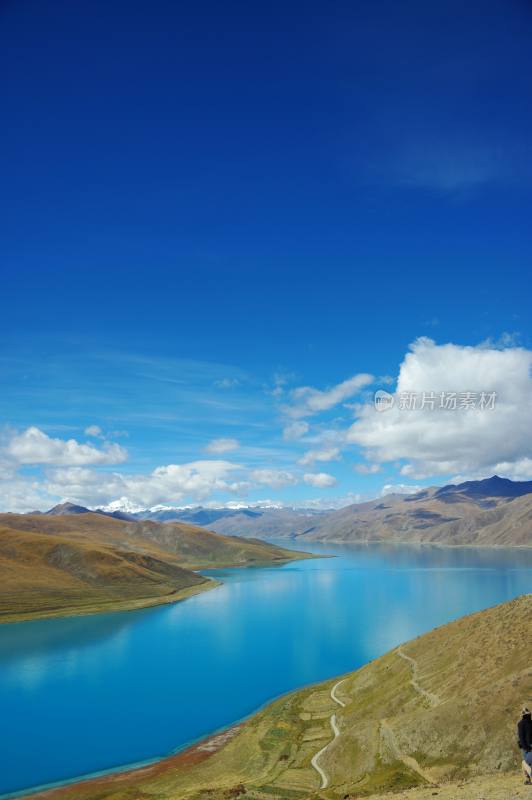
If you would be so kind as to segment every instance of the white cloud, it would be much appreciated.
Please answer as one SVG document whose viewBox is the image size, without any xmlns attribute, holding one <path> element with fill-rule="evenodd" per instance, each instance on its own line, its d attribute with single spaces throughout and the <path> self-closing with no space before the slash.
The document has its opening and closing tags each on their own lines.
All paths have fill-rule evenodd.
<svg viewBox="0 0 532 800">
<path fill-rule="evenodd" d="M 358 393 L 361 389 L 373 382 L 374 378 L 371 374 L 361 373 L 326 390 L 321 390 L 307 386 L 299 387 L 291 391 L 290 395 L 291 403 L 283 407 L 283 411 L 290 417 L 297 418 L 308 416 L 328 410 Z"/>
<path fill-rule="evenodd" d="M 47 469 L 44 485 L 49 496 L 58 497 L 62 501 L 69 501 L 78 503 L 86 506 L 93 507 L 103 504 L 127 491 L 127 480 L 120 473 L 104 473 L 85 467 L 59 467 Z"/>
<path fill-rule="evenodd" d="M 414 494 L 422 490 L 422 486 L 409 485 L 405 484 L 387 484 L 383 486 L 381 492 L 381 496 L 384 496 L 392 494 Z"/>
<path fill-rule="evenodd" d="M 401 364 L 393 408 L 379 414 L 371 403 L 361 407 L 358 418 L 348 432 L 347 441 L 362 447 L 373 462 L 406 461 L 401 470 L 402 475 L 417 478 L 453 473 L 479 473 L 485 475 L 497 472 L 509 475 L 517 470 L 519 474 L 532 477 L 529 461 L 532 456 L 532 381 L 531 376 L 532 352 L 523 348 L 492 349 L 485 345 L 474 347 L 449 344 L 438 346 L 431 339 L 422 338 L 415 342 Z M 475 392 L 479 398 L 481 392 L 496 392 L 496 404 L 492 410 L 439 409 L 437 399 L 434 409 L 401 410 L 399 402 L 401 395 L 408 392 L 423 393 L 458 392 Z"/>
<path fill-rule="evenodd" d="M 238 449 L 240 445 L 237 439 L 233 438 L 217 438 L 210 441 L 205 448 L 205 452 L 218 455 Z"/>
<path fill-rule="evenodd" d="M 144 508 L 160 504 L 174 504 L 190 498 L 198 502 L 203 502 L 216 492 L 224 492 L 241 496 L 246 494 L 253 485 L 268 486 L 277 489 L 297 483 L 297 478 L 289 471 L 270 469 L 255 469 L 247 476 L 240 465 L 221 460 L 205 460 L 182 464 L 172 464 L 158 467 L 148 474 L 103 473 L 96 470 L 80 467 L 48 468 L 45 486 L 48 495 L 77 502 L 92 507 L 108 505 L 120 499 L 121 507 L 132 506 Z"/>
<path fill-rule="evenodd" d="M 287 441 L 292 441 L 300 439 L 303 436 L 309 431 L 309 424 L 304 421 L 293 421 L 285 426 L 283 430 L 283 438 Z"/>
<path fill-rule="evenodd" d="M 49 507 L 55 503 L 56 498 L 50 496 L 43 485 L 39 481 L 20 476 L 16 476 L 8 479 L 2 479 L 1 484 L 1 509 L 17 513 L 25 513 L 36 510 L 41 510 Z"/>
<path fill-rule="evenodd" d="M 103 432 L 101 428 L 97 425 L 93 425 L 86 427 L 84 433 L 88 436 L 96 438 L 103 438 Z"/>
<path fill-rule="evenodd" d="M 532 479 L 532 458 L 525 457 L 514 462 L 502 461 L 493 465 L 489 474 L 495 474 L 517 481 L 524 481 Z M 487 474 L 485 470 L 473 472 L 456 474 L 451 477 L 448 482 L 456 484 L 472 480 L 477 480 L 485 478 Z"/>
<path fill-rule="evenodd" d="M 131 476 L 126 479 L 129 492 L 133 497 L 141 499 L 151 505 L 158 502 L 178 500 L 188 495 L 201 499 L 208 497 L 215 490 L 238 491 L 238 487 L 233 487 L 228 483 L 227 478 L 238 466 L 224 460 L 203 460 L 180 465 L 174 464 L 158 467 L 146 478 L 142 476 L 140 481 Z"/>
<path fill-rule="evenodd" d="M 381 469 L 381 465 L 376 463 L 370 464 L 358 463 L 353 466 L 353 469 L 360 474 L 366 475 L 379 473 Z"/>
<path fill-rule="evenodd" d="M 334 486 L 337 482 L 335 477 L 327 473 L 322 472 L 318 473 L 307 473 L 303 476 L 303 480 L 308 484 L 314 487 L 319 488 L 328 488 Z"/>
<path fill-rule="evenodd" d="M 304 466 L 311 465 L 317 461 L 326 462 L 340 459 L 340 449 L 337 447 L 330 447 L 317 450 L 310 450 L 304 454 L 298 463 Z"/>
<path fill-rule="evenodd" d="M 512 347 L 518 347 L 520 344 L 520 334 L 516 332 L 508 332 L 504 331 L 497 338 L 489 337 L 480 343 L 479 347 L 483 347 L 489 349 L 506 349 Z"/>
<path fill-rule="evenodd" d="M 4 449 L 5 455 L 20 465 L 38 464 L 59 465 L 77 465 L 116 464 L 125 461 L 128 455 L 126 450 L 119 445 L 110 443 L 100 449 L 88 444 L 81 444 L 74 439 L 65 440 L 57 438 L 52 438 L 36 427 L 30 427 L 21 433 L 12 435 Z"/>
<path fill-rule="evenodd" d="M 273 386 L 268 385 L 264 387 L 266 393 L 276 398 L 281 397 L 285 392 L 287 385 L 295 379 L 295 375 L 292 373 L 280 371 L 275 373 L 273 376 Z"/>
<path fill-rule="evenodd" d="M 13 462 L 13 460 L 9 458 L 0 450 L 0 480 L 8 480 L 14 478 L 16 474 L 17 468 L 17 464 Z"/>
<path fill-rule="evenodd" d="M 258 484 L 270 486 L 271 488 L 278 489 L 287 486 L 297 484 L 297 479 L 291 472 L 282 470 L 270 469 L 257 469 L 252 471 L 250 476 L 252 480 Z"/>
<path fill-rule="evenodd" d="M 91 506 L 107 504 L 119 498 L 126 498 L 129 502 L 142 507 L 152 506 L 161 503 L 173 503 L 181 501 L 186 497 L 192 497 L 200 502 L 216 491 L 224 491 L 239 494 L 245 492 L 249 486 L 247 482 L 229 480 L 234 472 L 240 469 L 240 465 L 220 460 L 204 460 L 181 464 L 171 464 L 158 467 L 148 474 L 137 474 L 105 473 L 90 469 L 77 467 L 50 469 L 47 474 L 46 489 L 50 494 Z"/>
</svg>

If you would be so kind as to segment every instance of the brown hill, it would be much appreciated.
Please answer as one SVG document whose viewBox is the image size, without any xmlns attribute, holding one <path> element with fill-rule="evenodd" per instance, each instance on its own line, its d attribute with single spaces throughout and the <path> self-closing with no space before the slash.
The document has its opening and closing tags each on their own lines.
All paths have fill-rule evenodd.
<svg viewBox="0 0 532 800">
<path fill-rule="evenodd" d="M 176 600 L 217 584 L 191 570 L 203 568 L 279 563 L 306 556 L 261 542 L 223 536 L 186 524 L 139 523 L 119 520 L 89 512 L 58 516 L 0 514 L 0 622 L 69 613 L 90 613 L 103 610 L 131 608 Z"/>
<path fill-rule="evenodd" d="M 441 487 L 432 487 L 411 495 L 392 494 L 372 501 L 348 506 L 336 511 L 318 515 L 311 515 L 288 509 L 266 511 L 254 517 L 234 516 L 217 519 L 211 526 L 214 530 L 228 534 L 240 533 L 268 538 L 288 538 L 300 540 L 347 543 L 384 541 L 454 545 L 509 546 L 532 546 L 532 482 L 518 482 L 494 476 L 488 479 Z"/>
<path fill-rule="evenodd" d="M 63 614 L 94 613 L 98 611 L 127 609 L 173 601 L 210 587 L 212 582 L 193 572 L 182 568 L 176 559 L 156 548 L 126 549 L 112 544 L 106 545 L 88 538 L 27 532 L 0 525 L 0 621 L 3 622 Z"/>
<path fill-rule="evenodd" d="M 301 539 L 341 542 L 394 541 L 417 543 L 433 543 L 449 545 L 510 546 L 532 546 L 532 493 L 513 498 L 495 496 L 481 499 L 457 492 L 453 495 L 438 495 L 435 490 L 428 490 L 415 495 L 385 497 L 378 501 L 348 507 L 319 520 L 312 528 L 301 535 Z"/>
<path fill-rule="evenodd" d="M 327 513 L 316 513 L 303 510 L 284 508 L 282 509 L 266 509 L 252 516 L 242 513 L 221 517 L 209 524 L 210 529 L 226 535 L 238 535 L 271 539 L 289 539 L 301 534 L 319 524 L 328 517 Z"/>
<path fill-rule="evenodd" d="M 441 798 L 516 798 L 520 787 L 520 754 L 516 746 L 515 725 L 521 706 L 532 697 L 531 645 L 532 635 L 532 594 L 450 623 L 397 648 L 356 672 L 289 694 L 262 710 L 247 722 L 154 766 L 45 793 L 52 800 L 138 800 L 155 796 L 161 800 L 219 800 L 242 796 L 254 800 L 345 800 L 397 792 L 413 800 L 441 794 Z M 411 787 L 420 787 L 417 792 L 406 792 Z"/>
</svg>

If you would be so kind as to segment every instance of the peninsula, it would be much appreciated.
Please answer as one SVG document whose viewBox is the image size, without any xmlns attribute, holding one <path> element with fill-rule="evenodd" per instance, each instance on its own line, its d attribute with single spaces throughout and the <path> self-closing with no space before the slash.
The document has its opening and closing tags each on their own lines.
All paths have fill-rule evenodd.
<svg viewBox="0 0 532 800">
<path fill-rule="evenodd" d="M 59 616 L 133 609 L 177 601 L 215 587 L 217 581 L 199 574 L 198 570 L 223 567 L 278 564 L 311 556 L 258 541 L 222 535 L 185 523 L 134 522 L 86 511 L 80 513 L 51 515 L 41 514 L 0 514 L 0 623 Z"/>
</svg>

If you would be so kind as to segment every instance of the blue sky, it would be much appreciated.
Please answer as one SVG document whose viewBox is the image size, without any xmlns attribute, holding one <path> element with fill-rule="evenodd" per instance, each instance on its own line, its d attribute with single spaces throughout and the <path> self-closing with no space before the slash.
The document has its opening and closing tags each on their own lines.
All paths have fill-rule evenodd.
<svg viewBox="0 0 532 800">
<path fill-rule="evenodd" d="M 379 493 L 385 485 L 435 483 L 458 476 L 483 475 L 493 467 L 513 477 L 528 477 L 530 392 L 531 132 L 532 8 L 524 2 L 307 4 L 84 2 L 10 0 L 0 8 L 0 97 L 5 119 L 2 155 L 2 262 L 0 475 L 4 508 L 42 507 L 66 496 L 93 504 L 143 494 L 139 504 L 275 500 L 332 504 Z M 429 388 L 499 390 L 498 417 L 421 417 L 386 417 L 389 430 L 370 418 L 374 389 Z M 359 374 L 373 378 L 322 398 L 319 412 L 300 409 L 301 386 L 324 393 Z M 299 420 L 297 436 L 285 428 Z M 379 435 L 397 444 L 386 450 Z"/>
</svg>

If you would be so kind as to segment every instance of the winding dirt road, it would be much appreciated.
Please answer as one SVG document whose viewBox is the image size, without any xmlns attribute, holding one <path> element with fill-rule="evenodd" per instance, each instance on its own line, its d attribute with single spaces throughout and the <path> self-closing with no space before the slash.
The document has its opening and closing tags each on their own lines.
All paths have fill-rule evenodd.
<svg viewBox="0 0 532 800">
<path fill-rule="evenodd" d="M 320 788 L 323 789 L 327 787 L 329 783 L 329 779 L 324 770 L 320 767 L 318 762 L 320 758 L 328 749 L 340 734 L 336 718 L 336 713 L 333 713 L 330 718 L 330 724 L 333 735 L 333 738 L 320 750 L 313 757 L 311 761 L 311 766 L 319 773 L 321 780 L 321 784 Z M 345 703 L 337 697 L 336 690 L 345 679 L 342 679 L 335 684 L 332 688 L 330 694 L 331 699 L 341 707 L 345 707 Z"/>
<path fill-rule="evenodd" d="M 383 742 L 395 758 L 399 759 L 408 767 L 419 774 L 429 784 L 433 783 L 432 777 L 428 771 L 423 768 L 415 758 L 402 752 L 399 747 L 394 733 L 387 720 L 383 719 L 380 725 L 380 735 Z M 401 645 L 395 653 L 409 664 L 412 674 L 410 682 L 415 691 L 428 701 L 431 706 L 435 706 L 441 702 L 439 697 L 423 688 L 418 681 L 418 664 L 412 657 L 403 652 Z M 318 773 L 321 779 L 321 789 L 325 789 L 329 784 L 329 779 L 325 771 L 319 764 L 319 760 L 340 734 L 335 713 L 330 716 L 330 722 L 333 738 L 311 758 L 311 765 Z M 345 679 L 341 679 L 333 686 L 330 692 L 330 698 L 342 708 L 347 704 L 338 698 L 336 691 L 340 685 Z"/>
</svg>

